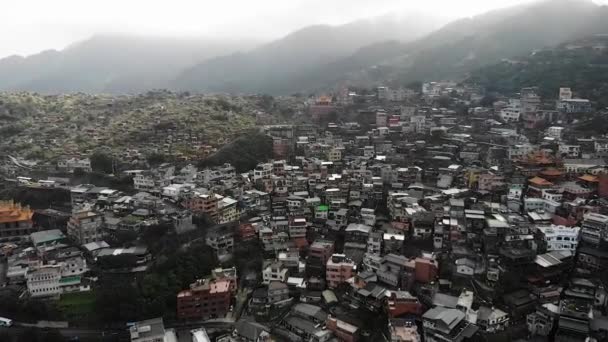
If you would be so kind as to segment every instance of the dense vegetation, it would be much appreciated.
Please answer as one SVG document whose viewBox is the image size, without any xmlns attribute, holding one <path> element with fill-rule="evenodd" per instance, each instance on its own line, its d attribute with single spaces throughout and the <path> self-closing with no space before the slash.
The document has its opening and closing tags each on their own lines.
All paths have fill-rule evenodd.
<svg viewBox="0 0 608 342">
<path fill-rule="evenodd" d="M 559 87 L 571 87 L 579 97 L 586 98 L 596 102 L 599 108 L 608 106 L 608 100 L 603 96 L 608 90 L 608 50 L 598 48 L 608 43 L 608 39 L 599 37 L 593 39 L 563 44 L 555 48 L 542 50 L 516 61 L 506 61 L 480 69 L 473 73 L 467 82 L 474 83 L 484 86 L 488 91 L 506 94 L 512 94 L 527 86 L 538 86 L 543 98 L 557 98 Z"/>
<path fill-rule="evenodd" d="M 222 165 L 225 163 L 229 163 L 235 167 L 238 172 L 245 172 L 254 168 L 258 163 L 266 161 L 272 157 L 272 139 L 266 135 L 256 132 L 252 132 L 243 135 L 224 147 L 214 154 L 202 161 L 199 165 L 205 167 Z"/>
<path fill-rule="evenodd" d="M 104 274 L 100 279 L 95 306 L 101 322 L 123 322 L 159 316 L 167 318 L 174 317 L 176 310 L 176 294 L 187 287 L 198 278 L 209 275 L 212 269 L 218 264 L 213 250 L 206 246 L 203 241 L 197 241 L 188 246 L 179 247 L 172 252 L 166 251 L 165 255 L 158 260 L 146 274 L 140 277 L 121 275 Z"/>
<path fill-rule="evenodd" d="M 94 171 L 109 174 L 126 162 L 157 164 L 168 160 L 170 156 L 191 159 L 199 159 L 202 145 L 219 146 L 255 126 L 255 113 L 264 110 L 257 97 L 201 95 L 163 91 L 155 91 L 135 96 L 118 96 L 75 94 L 48 96 L 31 93 L 0 93 L 0 133 L 4 138 L 0 143 L 0 153 L 46 162 L 62 156 L 90 156 Z M 271 117 L 274 112 L 266 112 Z"/>
</svg>

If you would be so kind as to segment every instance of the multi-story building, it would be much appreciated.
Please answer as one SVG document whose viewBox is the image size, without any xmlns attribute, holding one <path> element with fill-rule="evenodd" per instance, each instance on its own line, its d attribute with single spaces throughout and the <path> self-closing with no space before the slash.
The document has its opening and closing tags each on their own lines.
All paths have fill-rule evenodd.
<svg viewBox="0 0 608 342">
<path fill-rule="evenodd" d="M 518 144 L 516 145 L 510 146 L 508 150 L 508 155 L 509 159 L 520 158 L 521 158 L 528 155 L 536 149 L 536 146 L 529 144 Z"/>
<path fill-rule="evenodd" d="M 538 93 L 538 88 L 532 87 L 528 88 L 522 88 L 520 93 L 521 95 L 520 100 L 522 113 L 533 113 L 539 110 L 541 105 L 541 99 Z"/>
<path fill-rule="evenodd" d="M 419 315 L 422 313 L 423 307 L 418 298 L 412 295 L 406 291 L 392 291 L 390 296 L 387 302 L 389 316 L 392 318 L 396 318 L 405 315 Z"/>
<path fill-rule="evenodd" d="M 289 222 L 289 235 L 291 239 L 298 238 L 304 238 L 306 237 L 307 227 L 307 220 L 304 218 L 291 218 Z"/>
<path fill-rule="evenodd" d="M 205 240 L 206 244 L 212 248 L 216 253 L 217 256 L 221 259 L 228 256 L 232 254 L 234 246 L 234 231 L 229 227 L 220 226 L 208 232 Z"/>
<path fill-rule="evenodd" d="M 271 163 L 261 163 L 256 166 L 254 170 L 254 174 L 253 177 L 254 181 L 260 179 L 265 179 L 269 178 L 272 174 L 273 168 L 273 164 Z"/>
<path fill-rule="evenodd" d="M 289 271 L 287 267 L 282 264 L 284 263 L 278 262 L 273 262 L 266 267 L 262 272 L 263 278 L 263 283 L 268 284 L 272 281 L 286 282 L 288 277 Z"/>
<path fill-rule="evenodd" d="M 384 255 L 376 272 L 379 281 L 394 287 L 399 287 L 402 283 L 403 278 L 406 267 L 410 267 L 410 262 L 405 256 L 393 254 Z"/>
<path fill-rule="evenodd" d="M 508 123 L 514 122 L 518 122 L 520 118 L 521 112 L 521 104 L 519 99 L 510 99 L 508 105 L 500 110 L 499 115 L 502 120 Z"/>
<path fill-rule="evenodd" d="M 591 111 L 592 107 L 591 102 L 586 99 L 578 99 L 564 99 L 557 101 L 556 109 L 561 112 L 569 114 L 582 113 L 587 113 Z"/>
<path fill-rule="evenodd" d="M 204 214 L 215 222 L 217 222 L 218 215 L 219 211 L 219 202 L 223 197 L 219 195 L 211 193 L 209 194 L 204 194 L 196 193 L 190 197 L 185 199 L 182 204 L 184 207 L 192 211 L 197 214 Z"/>
<path fill-rule="evenodd" d="M 188 319 L 197 320 L 222 317 L 229 312 L 231 303 L 231 290 L 230 292 L 231 282 L 227 279 L 200 279 L 190 285 L 190 289 L 182 291 L 177 294 L 177 316 L 181 319 Z"/>
<path fill-rule="evenodd" d="M 62 276 L 61 265 L 48 265 L 28 270 L 26 277 L 27 281 L 27 288 L 31 297 L 54 297 L 59 296 L 62 292 L 62 288 L 60 283 Z"/>
<path fill-rule="evenodd" d="M 581 240 L 585 242 L 595 246 L 599 245 L 602 239 L 607 239 L 608 235 L 608 216 L 595 213 L 586 213 L 584 217 L 583 221 L 581 225 Z"/>
<path fill-rule="evenodd" d="M 491 333 L 502 331 L 506 329 L 509 324 L 509 318 L 508 314 L 498 308 L 482 306 L 477 310 L 477 319 L 476 323 L 483 331 Z"/>
<path fill-rule="evenodd" d="M 552 126 L 546 129 L 546 135 L 551 138 L 553 138 L 557 140 L 561 140 L 563 133 L 564 127 L 556 126 Z"/>
<path fill-rule="evenodd" d="M 314 242 L 309 249 L 309 256 L 318 259 L 324 266 L 334 253 L 334 243 L 330 241 L 319 240 Z"/>
<path fill-rule="evenodd" d="M 27 236 L 35 231 L 32 220 L 34 213 L 29 207 L 21 205 L 12 201 L 0 201 L 0 240 L 4 240 L 20 238 Z"/>
<path fill-rule="evenodd" d="M 228 197 L 223 197 L 218 203 L 218 218 L 217 220 L 219 224 L 226 223 L 236 221 L 240 218 L 240 213 L 237 205 L 238 201 L 232 198 Z"/>
<path fill-rule="evenodd" d="M 368 239 L 367 238 L 366 253 L 367 253 L 371 255 L 375 255 L 380 256 L 382 251 L 383 236 L 382 232 L 370 232 Z"/>
<path fill-rule="evenodd" d="M 415 321 L 403 319 L 390 319 L 389 322 L 390 342 L 421 342 L 421 337 L 417 330 L 417 326 Z"/>
<path fill-rule="evenodd" d="M 530 333 L 534 336 L 549 336 L 553 329 L 556 319 L 559 315 L 559 307 L 554 304 L 550 303 L 537 307 L 535 312 L 531 313 L 526 316 L 526 324 Z"/>
<path fill-rule="evenodd" d="M 581 147 L 580 145 L 576 145 L 568 144 L 562 143 L 564 144 L 559 144 L 558 149 L 559 154 L 564 156 L 568 158 L 575 158 L 579 157 L 580 153 Z"/>
<path fill-rule="evenodd" d="M 102 240 L 102 229 L 104 222 L 104 216 L 94 211 L 89 207 L 85 207 L 80 209 L 75 210 L 72 215 L 67 224 L 67 235 L 79 245 L 83 245 L 88 243 Z"/>
<path fill-rule="evenodd" d="M 135 190 L 156 193 L 160 192 L 162 188 L 170 184 L 170 179 L 161 177 L 158 176 L 149 171 L 144 171 L 136 174 L 133 179 L 134 185 Z"/>
<path fill-rule="evenodd" d="M 351 324 L 336 317 L 328 315 L 327 319 L 326 324 L 327 329 L 333 332 L 336 337 L 341 341 L 348 342 L 355 342 L 359 340 L 359 328 L 355 325 Z"/>
<path fill-rule="evenodd" d="M 68 172 L 74 172 L 74 170 L 79 169 L 85 172 L 90 172 L 92 171 L 90 159 L 88 158 L 79 159 L 77 158 L 69 158 L 71 159 L 60 160 L 57 165 L 58 169 L 64 170 Z"/>
<path fill-rule="evenodd" d="M 349 279 L 353 277 L 356 271 L 356 265 L 353 261 L 349 259 L 343 254 L 333 254 L 331 258 L 327 261 L 326 268 L 326 276 L 327 284 L 329 288 L 335 288 L 341 283 L 345 282 Z"/>
<path fill-rule="evenodd" d="M 493 191 L 497 189 L 505 184 L 505 180 L 503 176 L 492 172 L 489 172 L 478 175 L 478 189 L 481 191 Z"/>
<path fill-rule="evenodd" d="M 537 234 L 540 244 L 540 248 L 544 252 L 548 252 L 562 250 L 569 250 L 575 252 L 578 246 L 578 242 L 580 229 L 579 227 L 569 227 L 552 225 L 550 226 L 541 226 L 537 227 Z"/>
<path fill-rule="evenodd" d="M 435 307 L 424 313 L 423 317 L 424 340 L 427 342 L 459 342 L 469 340 L 477 332 L 478 328 L 474 325 L 467 322 L 465 318 L 465 313 L 457 309 L 439 307 Z"/>
</svg>

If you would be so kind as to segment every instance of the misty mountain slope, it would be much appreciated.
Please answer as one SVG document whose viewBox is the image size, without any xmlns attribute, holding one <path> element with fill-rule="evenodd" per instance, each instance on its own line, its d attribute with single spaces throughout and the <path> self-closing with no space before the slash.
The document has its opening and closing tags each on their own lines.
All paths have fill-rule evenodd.
<svg viewBox="0 0 608 342">
<path fill-rule="evenodd" d="M 427 80 L 447 78 L 461 78 L 470 71 L 488 64 L 496 63 L 502 59 L 521 55 L 537 49 L 558 44 L 571 39 L 597 33 L 608 32 L 608 9 L 585 0 L 554 0 L 541 2 L 494 11 L 473 18 L 457 20 L 413 43 L 403 44 L 401 50 L 393 48 L 396 53 L 357 70 L 353 69 L 342 78 L 341 82 L 348 82 L 354 80 L 363 80 L 369 82 L 389 80 L 401 84 L 414 80 Z M 320 69 L 319 74 L 325 73 Z"/>
<path fill-rule="evenodd" d="M 251 47 L 251 43 L 218 42 L 195 39 L 183 39 L 106 35 L 100 35 L 85 41 L 74 44 L 60 51 L 49 51 L 27 57 L 10 57 L 0 60 L 0 90 L 26 90 L 47 93 L 75 92 L 79 91 L 95 93 L 104 92 L 112 93 L 139 92 L 150 89 L 167 87 L 170 81 L 181 70 L 209 58 Z"/>
<path fill-rule="evenodd" d="M 384 17 L 367 20 L 361 20 L 339 26 L 320 25 L 307 27 L 292 33 L 285 37 L 248 52 L 221 57 L 209 60 L 185 71 L 175 79 L 174 86 L 179 89 L 224 92 L 254 92 L 285 93 L 302 88 L 295 85 L 294 81 L 305 76 L 334 61 L 347 57 L 364 46 L 393 39 L 403 41 L 410 41 L 430 32 L 440 26 L 441 20 L 430 16 L 414 15 L 399 17 Z"/>
<path fill-rule="evenodd" d="M 564 43 L 554 47 L 545 49 L 520 57 L 483 67 L 472 72 L 466 83 L 480 85 L 490 92 L 498 92 L 502 94 L 514 94 L 520 91 L 522 87 L 538 86 L 541 94 L 544 98 L 556 98 L 558 87 L 571 87 L 577 96 L 589 99 L 595 102 L 598 108 L 605 108 L 608 104 L 608 100 L 605 95 L 608 90 L 608 35 L 597 35 Z"/>
</svg>

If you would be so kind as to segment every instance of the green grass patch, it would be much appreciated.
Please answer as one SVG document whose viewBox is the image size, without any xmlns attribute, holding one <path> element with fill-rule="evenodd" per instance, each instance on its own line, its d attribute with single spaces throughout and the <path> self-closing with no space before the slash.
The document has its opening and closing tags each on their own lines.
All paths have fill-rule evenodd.
<svg viewBox="0 0 608 342">
<path fill-rule="evenodd" d="M 63 314 L 68 321 L 87 319 L 86 318 L 94 314 L 95 298 L 95 294 L 91 291 L 87 292 L 83 292 L 62 294 L 60 299 L 57 304 L 59 309 Z"/>
</svg>

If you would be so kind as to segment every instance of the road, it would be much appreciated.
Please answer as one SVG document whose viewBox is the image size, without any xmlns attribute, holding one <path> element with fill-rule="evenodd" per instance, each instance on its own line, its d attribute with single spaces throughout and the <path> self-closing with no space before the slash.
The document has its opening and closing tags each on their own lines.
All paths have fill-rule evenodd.
<svg viewBox="0 0 608 342">
<path fill-rule="evenodd" d="M 63 328 L 57 329 L 63 337 L 70 338 L 78 337 L 83 342 L 92 341 L 130 341 L 126 326 L 125 329 L 109 329 L 87 328 Z M 169 324 L 165 328 L 174 328 L 180 335 L 184 334 L 188 335 L 190 330 L 203 327 L 207 329 L 230 332 L 235 322 L 224 320 L 213 320 L 199 323 L 177 324 L 173 325 Z M 31 328 L 27 327 L 19 326 L 19 323 L 15 323 L 15 325 L 9 328 L 0 327 L 0 333 L 7 332 L 11 335 L 16 336 Z"/>
</svg>

